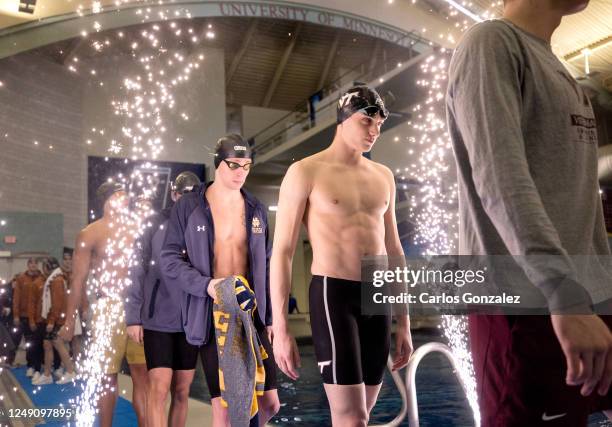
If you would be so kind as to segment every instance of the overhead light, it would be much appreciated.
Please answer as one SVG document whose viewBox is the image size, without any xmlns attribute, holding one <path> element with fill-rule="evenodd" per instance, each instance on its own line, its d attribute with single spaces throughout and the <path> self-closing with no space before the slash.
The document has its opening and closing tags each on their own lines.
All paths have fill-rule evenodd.
<svg viewBox="0 0 612 427">
<path fill-rule="evenodd" d="M 37 0 L 0 0 L 0 12 L 5 13 L 16 15 L 23 13 L 32 15 L 35 11 Z"/>
<path fill-rule="evenodd" d="M 0 11 L 6 13 L 17 14 L 19 11 L 20 1 L 18 0 L 10 0 L 6 1 L 0 1 Z"/>
<path fill-rule="evenodd" d="M 582 50 L 582 55 L 583 53 L 585 64 L 585 74 L 588 75 L 590 74 L 590 67 L 589 60 L 589 56 L 592 55 L 592 51 L 588 48 L 586 48 Z"/>
<path fill-rule="evenodd" d="M 484 20 L 480 16 L 476 15 L 463 5 L 454 0 L 445 0 L 445 1 L 460 12 L 464 14 L 466 16 L 477 22 L 481 22 Z"/>
</svg>

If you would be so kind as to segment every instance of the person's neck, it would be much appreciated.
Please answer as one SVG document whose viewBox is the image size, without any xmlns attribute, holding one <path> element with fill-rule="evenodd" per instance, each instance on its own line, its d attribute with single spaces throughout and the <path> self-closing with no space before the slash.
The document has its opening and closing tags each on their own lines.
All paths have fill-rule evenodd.
<svg viewBox="0 0 612 427">
<path fill-rule="evenodd" d="M 358 165 L 363 159 L 363 153 L 359 151 L 353 149 L 348 146 L 341 136 L 337 134 L 331 144 L 326 151 L 329 157 L 332 161 L 352 166 Z"/>
<path fill-rule="evenodd" d="M 228 188 L 224 186 L 217 179 L 206 189 L 206 195 L 209 200 L 213 200 L 217 202 L 226 203 L 231 203 L 229 204 L 237 203 L 242 200 L 242 195 L 240 190 L 236 190 Z"/>
<path fill-rule="evenodd" d="M 562 12 L 551 7 L 550 3 L 546 1 L 529 2 L 520 0 L 515 0 L 507 5 L 504 10 L 503 17 L 521 29 L 549 43 L 550 43 L 552 35 L 561 22 L 563 16 Z"/>
</svg>

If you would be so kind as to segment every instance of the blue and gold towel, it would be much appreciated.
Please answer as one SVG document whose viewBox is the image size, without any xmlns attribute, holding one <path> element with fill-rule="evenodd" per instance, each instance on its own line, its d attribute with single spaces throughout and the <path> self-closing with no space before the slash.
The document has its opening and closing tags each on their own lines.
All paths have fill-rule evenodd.
<svg viewBox="0 0 612 427">
<path fill-rule="evenodd" d="M 221 393 L 222 404 L 228 408 L 231 427 L 246 427 L 256 418 L 258 410 L 257 396 L 262 396 L 264 391 L 265 373 L 262 361 L 268 357 L 261 343 L 253 322 L 254 312 L 257 306 L 254 293 L 245 278 L 241 276 L 232 276 L 218 283 L 215 287 L 217 298 L 214 302 L 213 311 L 219 366 L 219 381 Z"/>
</svg>

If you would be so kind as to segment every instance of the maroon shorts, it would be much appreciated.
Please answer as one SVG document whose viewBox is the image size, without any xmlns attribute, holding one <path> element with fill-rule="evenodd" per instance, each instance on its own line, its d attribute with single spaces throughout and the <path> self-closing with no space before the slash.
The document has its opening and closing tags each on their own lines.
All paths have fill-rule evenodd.
<svg viewBox="0 0 612 427">
<path fill-rule="evenodd" d="M 559 343 L 554 333 L 549 316 L 469 315 L 470 342 L 477 384 L 478 398 L 482 420 L 481 427 L 557 427 L 561 426 L 574 427 L 587 426 L 590 413 L 612 408 L 612 392 L 602 398 L 595 390 L 589 397 L 580 396 L 580 386 L 569 386 L 565 384 L 566 362 Z M 612 316 L 603 316 L 608 326 L 612 326 Z"/>
</svg>

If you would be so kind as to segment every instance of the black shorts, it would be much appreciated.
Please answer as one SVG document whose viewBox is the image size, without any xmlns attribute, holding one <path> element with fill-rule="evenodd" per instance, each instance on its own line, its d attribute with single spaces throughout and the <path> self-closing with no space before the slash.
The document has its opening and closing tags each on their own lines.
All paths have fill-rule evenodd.
<svg viewBox="0 0 612 427">
<path fill-rule="evenodd" d="M 315 354 L 324 383 L 328 384 L 351 385 L 355 384 L 378 385 L 382 383 L 390 348 L 391 315 L 363 315 L 361 311 L 361 282 L 313 275 L 309 291 L 310 317 Z"/>
<path fill-rule="evenodd" d="M 569 386 L 565 383 L 566 361 L 551 324 L 550 316 L 469 315 L 469 334 L 477 384 L 478 399 L 483 427 L 549 427 L 586 427 L 590 413 L 612 408 L 612 392 L 600 397 L 595 389 L 589 397 L 580 396 L 580 386 Z M 608 327 L 612 326 L 612 316 L 601 316 Z"/>
<path fill-rule="evenodd" d="M 197 361 L 198 350 L 198 346 L 192 345 L 188 343 L 184 332 L 163 332 L 145 329 L 143 330 L 144 348 L 147 369 L 150 370 L 156 368 L 169 368 L 173 370 L 190 370 L 195 369 Z"/>
<path fill-rule="evenodd" d="M 205 376 L 211 397 L 213 399 L 221 396 L 219 381 L 219 365 L 215 335 L 214 330 L 208 343 L 200 347 L 200 354 Z M 256 313 L 254 322 L 261 342 L 268 356 L 263 362 L 265 373 L 265 381 L 264 390 L 267 391 L 277 389 L 277 385 L 276 364 L 274 359 L 272 347 L 268 339 L 266 329 Z"/>
</svg>

